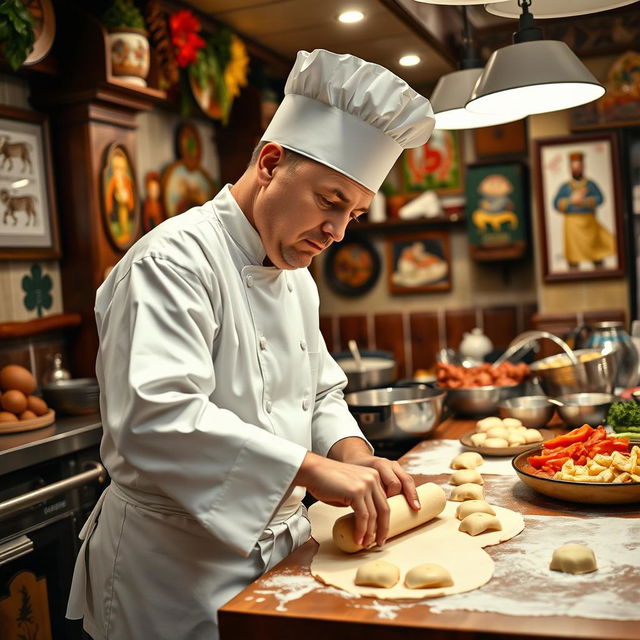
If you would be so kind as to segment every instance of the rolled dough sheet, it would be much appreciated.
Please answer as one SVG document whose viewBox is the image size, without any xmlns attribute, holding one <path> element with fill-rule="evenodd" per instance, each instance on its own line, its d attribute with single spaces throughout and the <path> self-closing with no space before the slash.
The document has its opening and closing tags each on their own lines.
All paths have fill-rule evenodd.
<svg viewBox="0 0 640 640">
<path fill-rule="evenodd" d="M 309 514 L 312 526 L 312 536 L 320 545 L 311 565 L 311 574 L 322 583 L 337 587 L 355 595 L 376 597 L 382 599 L 418 599 L 438 597 L 473 590 L 487 583 L 493 575 L 494 561 L 481 547 L 497 544 L 513 537 L 524 529 L 524 520 L 519 513 L 492 505 L 503 527 L 501 531 L 486 532 L 474 537 L 457 530 L 461 522 L 455 517 L 455 512 L 460 503 L 448 501 L 442 513 L 427 523 L 389 540 L 382 549 L 375 547 L 371 550 L 348 554 L 337 549 L 332 540 L 332 527 L 338 517 L 351 512 L 350 508 L 333 507 L 319 502 L 310 507 Z M 354 580 L 357 569 L 363 563 L 374 559 L 387 561 L 400 567 L 401 577 L 397 585 L 389 589 L 355 585 Z M 454 582 L 454 586 L 425 589 L 409 589 L 404 586 L 404 578 L 408 570 L 420 564 L 431 562 L 439 564 L 449 570 Z"/>
</svg>

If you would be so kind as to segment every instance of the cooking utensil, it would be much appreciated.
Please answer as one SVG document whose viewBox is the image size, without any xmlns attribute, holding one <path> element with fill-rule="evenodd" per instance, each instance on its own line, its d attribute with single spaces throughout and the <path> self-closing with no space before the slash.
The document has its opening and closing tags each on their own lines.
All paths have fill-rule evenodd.
<svg viewBox="0 0 640 640">
<path fill-rule="evenodd" d="M 514 338 L 508 346 L 504 353 L 495 360 L 492 366 L 496 367 L 515 355 L 521 350 L 529 347 L 534 342 L 540 339 L 548 339 L 554 342 L 563 349 L 572 364 L 577 364 L 578 360 L 568 345 L 560 338 L 548 332 L 544 331 L 532 330 L 520 334 Z"/>
<path fill-rule="evenodd" d="M 614 384 L 616 368 L 616 356 L 614 352 L 603 353 L 592 359 L 584 361 L 580 361 L 576 364 L 567 364 L 560 366 L 548 366 L 563 355 L 555 355 L 539 360 L 533 363 L 530 368 L 543 390 L 546 394 L 557 398 L 563 395 L 572 393 L 589 392 L 611 393 L 614 388 Z M 580 360 L 583 355 L 594 353 L 594 349 L 574 350 L 573 354 Z"/>
<path fill-rule="evenodd" d="M 356 342 L 352 338 L 348 342 L 348 347 L 355 361 L 356 367 L 359 371 L 363 370 L 362 358 Z"/>
<path fill-rule="evenodd" d="M 604 352 L 606 350 L 615 352 L 616 362 L 616 370 L 614 386 L 627 388 L 638 383 L 638 372 L 639 356 L 638 351 L 629 334 L 625 331 L 623 323 L 618 321 L 609 321 L 584 324 L 577 328 L 572 334 L 575 338 L 575 349 L 589 348 Z"/>
<path fill-rule="evenodd" d="M 570 428 L 575 428 L 587 424 L 594 427 L 605 424 L 608 411 L 616 396 L 608 393 L 577 393 L 563 395 L 557 399 L 563 404 L 557 407 L 558 414 L 565 424 Z"/>
<path fill-rule="evenodd" d="M 446 403 L 450 410 L 456 414 L 478 417 L 492 415 L 496 415 L 498 404 L 507 399 L 516 396 L 523 395 L 527 383 L 521 383 L 516 385 L 504 386 L 490 386 L 446 389 Z"/>
<path fill-rule="evenodd" d="M 610 483 L 572 482 L 544 477 L 532 473 L 533 469 L 529 466 L 527 460 L 530 456 L 539 455 L 543 447 L 536 447 L 522 453 L 513 458 L 512 465 L 521 481 L 539 493 L 558 499 L 573 502 L 593 504 L 619 504 L 640 502 L 640 483 Z"/>
<path fill-rule="evenodd" d="M 439 424 L 443 408 L 443 403 L 446 393 L 442 390 L 423 385 L 415 385 L 406 387 L 391 387 L 366 390 L 348 394 L 345 397 L 349 409 L 356 419 L 366 437 L 371 440 L 398 440 L 413 439 L 426 436 Z"/>
<path fill-rule="evenodd" d="M 100 390 L 96 378 L 77 378 L 50 383 L 42 386 L 42 395 L 47 404 L 57 412 L 61 414 L 69 414 L 78 415 L 95 413 L 99 411 L 99 400 Z"/>
<path fill-rule="evenodd" d="M 498 405 L 498 415 L 502 418 L 509 417 L 519 419 L 525 427 L 536 428 L 542 427 L 547 424 L 553 415 L 555 408 L 554 404 L 547 396 L 523 396 L 515 397 L 505 400 Z"/>
<path fill-rule="evenodd" d="M 359 363 L 349 352 L 342 352 L 332 356 L 344 371 L 348 381 L 345 393 L 366 389 L 387 387 L 397 379 L 397 364 L 391 353 L 383 351 L 363 351 L 358 353 L 362 358 Z"/>
</svg>

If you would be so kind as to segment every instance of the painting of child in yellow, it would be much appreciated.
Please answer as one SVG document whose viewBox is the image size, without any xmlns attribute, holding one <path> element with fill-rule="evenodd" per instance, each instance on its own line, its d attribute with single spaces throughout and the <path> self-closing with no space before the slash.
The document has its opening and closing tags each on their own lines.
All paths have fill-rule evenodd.
<svg viewBox="0 0 640 640">
<path fill-rule="evenodd" d="M 130 246 L 135 238 L 136 199 L 133 178 L 130 165 L 127 156 L 121 148 L 117 147 L 113 151 L 110 162 L 107 167 L 106 181 L 104 194 L 105 200 L 105 208 L 112 240 L 118 248 L 125 249 Z"/>
<path fill-rule="evenodd" d="M 605 201 L 602 192 L 594 181 L 584 176 L 584 153 L 575 152 L 569 154 L 570 167 L 572 178 L 561 185 L 554 199 L 554 208 L 564 216 L 564 255 L 571 270 L 580 269 L 580 263 L 591 262 L 596 269 L 603 268 L 605 258 L 616 255 L 615 236 L 596 219 L 596 209 Z"/>
</svg>

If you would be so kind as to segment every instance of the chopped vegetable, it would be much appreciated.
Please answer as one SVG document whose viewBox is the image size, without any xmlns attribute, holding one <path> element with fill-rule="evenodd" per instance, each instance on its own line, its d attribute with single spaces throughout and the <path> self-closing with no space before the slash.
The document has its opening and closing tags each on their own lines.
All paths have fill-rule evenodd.
<svg viewBox="0 0 640 640">
<path fill-rule="evenodd" d="M 633 401 L 628 401 L 624 402 L 614 402 L 609 409 L 607 416 L 607 424 L 611 426 L 614 430 L 619 431 L 618 427 L 624 427 L 623 431 L 636 429 L 628 429 L 628 427 L 636 427 L 640 428 L 640 405 Z"/>
<path fill-rule="evenodd" d="M 630 440 L 639 441 L 640 441 L 640 430 L 634 432 L 630 431 L 622 432 L 618 432 L 617 431 L 616 436 L 618 439 L 622 438 L 626 438 Z"/>
<path fill-rule="evenodd" d="M 581 427 L 575 429 L 568 433 L 563 434 L 545 442 L 545 449 L 550 449 L 567 446 L 576 442 L 585 442 L 594 431 L 587 423 Z"/>
</svg>

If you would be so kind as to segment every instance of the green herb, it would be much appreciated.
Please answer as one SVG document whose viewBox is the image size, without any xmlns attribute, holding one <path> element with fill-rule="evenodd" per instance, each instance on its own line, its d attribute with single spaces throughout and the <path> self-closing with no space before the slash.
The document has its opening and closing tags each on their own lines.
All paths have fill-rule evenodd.
<svg viewBox="0 0 640 640">
<path fill-rule="evenodd" d="M 14 70 L 18 69 L 24 62 L 32 50 L 35 38 L 33 17 L 21 0 L 3 0 L 0 4 L 0 52 Z"/>
<path fill-rule="evenodd" d="M 607 417 L 607 424 L 616 430 L 616 427 L 625 427 L 624 431 L 633 429 L 626 429 L 626 427 L 640 427 L 640 405 L 633 401 L 628 401 L 624 402 L 614 402 L 609 409 Z"/>
<path fill-rule="evenodd" d="M 130 27 L 141 29 L 145 29 L 145 25 L 143 17 L 140 11 L 135 5 L 132 0 L 115 0 L 106 10 L 102 16 L 102 21 L 105 26 L 109 28 Z"/>
</svg>

